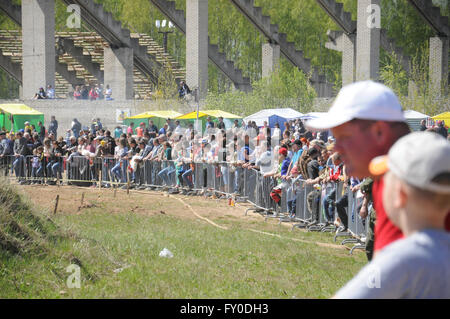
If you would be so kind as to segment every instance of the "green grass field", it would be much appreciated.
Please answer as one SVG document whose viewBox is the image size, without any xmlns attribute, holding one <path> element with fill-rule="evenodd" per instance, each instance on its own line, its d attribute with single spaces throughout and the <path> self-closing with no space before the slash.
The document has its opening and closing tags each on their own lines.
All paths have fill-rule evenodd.
<svg viewBox="0 0 450 319">
<path fill-rule="evenodd" d="M 0 249 L 0 298 L 329 298 L 367 263 L 364 253 L 356 253 L 351 257 L 346 249 L 319 246 L 313 242 L 332 243 L 332 234 L 312 233 L 295 230 L 256 218 L 249 220 L 229 217 L 225 214 L 212 221 L 229 229 L 220 229 L 200 219 L 179 218 L 166 214 L 147 215 L 130 212 L 111 214 L 106 206 L 85 209 L 79 214 L 60 213 L 51 217 L 57 228 L 58 236 L 43 240 L 40 249 L 30 249 L 23 253 L 13 253 Z M 70 274 L 66 269 L 72 262 L 81 265 L 81 288 L 68 288 L 66 282 Z M 159 258 L 159 252 L 165 247 L 175 254 L 173 258 Z M 201 213 L 205 202 L 199 200 L 198 206 L 191 205 Z M 279 235 L 282 238 L 252 231 L 248 229 Z"/>
</svg>

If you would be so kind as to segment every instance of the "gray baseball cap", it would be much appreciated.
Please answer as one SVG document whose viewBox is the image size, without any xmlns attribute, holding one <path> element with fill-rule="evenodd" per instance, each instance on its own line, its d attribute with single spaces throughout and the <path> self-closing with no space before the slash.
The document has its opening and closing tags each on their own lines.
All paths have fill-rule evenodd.
<svg viewBox="0 0 450 319">
<path fill-rule="evenodd" d="M 450 174 L 450 143 L 440 135 L 432 132 L 415 132 L 407 135 L 398 140 L 391 148 L 388 155 L 377 157 L 372 160 L 369 166 L 370 172 L 375 176 L 384 174 L 389 170 L 402 180 L 418 188 L 438 193 L 450 194 L 450 186 L 436 183 L 433 179 L 442 174 Z"/>
</svg>

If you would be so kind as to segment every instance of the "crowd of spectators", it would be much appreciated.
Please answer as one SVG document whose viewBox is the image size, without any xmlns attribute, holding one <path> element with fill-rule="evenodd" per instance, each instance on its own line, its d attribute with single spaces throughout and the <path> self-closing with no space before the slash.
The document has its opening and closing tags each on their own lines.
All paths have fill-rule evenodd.
<svg viewBox="0 0 450 319">
<path fill-rule="evenodd" d="M 37 128 L 27 122 L 24 129 L 15 134 L 0 132 L 0 165 L 6 166 L 6 158 L 9 154 L 13 158 L 9 163 L 20 183 L 49 183 L 62 182 L 63 164 L 65 158 L 68 162 L 75 157 L 84 157 L 93 162 L 97 157 L 105 161 L 98 169 L 102 171 L 104 187 L 111 187 L 114 182 L 122 187 L 145 189 L 142 172 L 145 161 L 173 161 L 174 165 L 165 167 L 157 174 L 163 180 L 165 189 L 176 192 L 183 190 L 187 192 L 193 188 L 193 162 L 214 163 L 220 166 L 222 174 L 228 174 L 227 168 L 257 169 L 265 178 L 275 178 L 276 184 L 269 195 L 279 205 L 283 188 L 289 188 L 287 201 L 291 219 L 295 218 L 296 204 L 294 188 L 290 188 L 292 184 L 301 179 L 307 184 L 315 187 L 307 196 L 308 209 L 312 212 L 311 225 L 319 221 L 320 198 L 325 209 L 325 218 L 327 223 L 336 225 L 341 232 L 347 229 L 347 213 L 348 199 L 347 194 L 337 199 L 335 189 L 323 198 L 321 190 L 340 181 L 359 198 L 364 198 L 359 208 L 362 218 L 367 216 L 369 201 L 365 179 L 361 180 L 347 175 L 345 165 L 339 153 L 333 151 L 335 139 L 326 132 L 312 132 L 307 130 L 300 119 L 285 122 L 283 132 L 277 124 L 271 129 L 266 121 L 260 128 L 255 122 L 241 123 L 236 119 L 231 127 L 226 128 L 222 117 L 216 123 L 208 116 L 205 133 L 196 131 L 192 122 L 183 128 L 181 121 L 168 119 L 162 127 L 158 128 L 152 120 L 140 123 L 136 128 L 132 122 L 124 132 L 119 125 L 112 131 L 105 129 L 99 118 L 94 118 L 89 126 L 84 127 L 75 117 L 65 136 L 57 136 L 58 123 L 53 116 L 47 131 L 41 122 Z M 25 165 L 31 173 L 31 178 L 25 178 Z M 92 172 L 92 177 L 99 178 L 99 172 Z M 334 215 L 335 207 L 338 214 Z M 27 157 L 32 160 L 25 161 Z"/>
<path fill-rule="evenodd" d="M 90 86 L 84 85 L 80 85 L 82 86 L 77 85 L 73 93 L 73 98 L 76 100 L 88 100 L 92 101 L 99 100 L 106 100 L 108 101 L 113 100 L 112 95 L 112 90 L 108 84 L 105 89 L 102 84 L 96 84 Z"/>
</svg>

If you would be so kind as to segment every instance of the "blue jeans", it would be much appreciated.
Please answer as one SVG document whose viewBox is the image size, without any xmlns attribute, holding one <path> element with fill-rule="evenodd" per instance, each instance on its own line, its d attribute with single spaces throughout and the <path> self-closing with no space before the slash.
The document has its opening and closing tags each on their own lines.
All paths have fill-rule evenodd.
<svg viewBox="0 0 450 319">
<path fill-rule="evenodd" d="M 327 222 L 333 222 L 334 218 L 334 205 L 335 207 L 334 201 L 336 197 L 336 192 L 334 189 L 331 193 L 325 196 L 322 203 L 324 208 L 325 214 L 325 218 Z"/>
<path fill-rule="evenodd" d="M 33 179 L 35 179 L 41 177 L 42 177 L 42 165 L 38 167 L 32 167 L 32 175 Z"/>
<path fill-rule="evenodd" d="M 13 167 L 16 177 L 24 177 L 25 175 L 24 169 L 25 161 L 24 162 L 25 157 L 21 155 L 15 159 L 13 163 Z"/>
<path fill-rule="evenodd" d="M 161 170 L 158 174 L 159 177 L 163 179 L 163 180 L 166 185 L 166 186 L 170 186 L 171 184 L 169 176 L 174 173 L 175 173 L 175 168 L 169 166 Z"/>
<path fill-rule="evenodd" d="M 287 203 L 289 214 L 291 218 L 295 216 L 296 214 L 296 199 L 292 199 L 294 200 L 287 201 Z"/>
<path fill-rule="evenodd" d="M 186 171 L 182 174 L 182 176 L 184 183 L 185 183 L 190 187 L 188 188 L 193 188 L 193 184 L 189 178 L 187 177 L 192 176 L 192 169 L 190 169 Z"/>
<path fill-rule="evenodd" d="M 115 177 L 118 181 L 123 183 L 124 182 L 122 176 L 122 169 L 120 163 L 121 162 L 117 162 L 117 164 L 111 169 L 111 173 L 113 177 Z"/>
<path fill-rule="evenodd" d="M 54 177 L 58 178 L 59 175 L 59 179 L 62 180 L 62 178 L 61 163 L 58 161 L 52 165 L 51 168 L 53 174 L 53 178 Z"/>
</svg>

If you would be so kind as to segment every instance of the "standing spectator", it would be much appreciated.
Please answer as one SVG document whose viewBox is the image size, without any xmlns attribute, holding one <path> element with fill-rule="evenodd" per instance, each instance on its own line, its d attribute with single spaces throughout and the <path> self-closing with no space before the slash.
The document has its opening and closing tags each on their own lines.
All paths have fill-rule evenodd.
<svg viewBox="0 0 450 319">
<path fill-rule="evenodd" d="M 24 185 L 25 181 L 23 178 L 25 177 L 25 157 L 30 154 L 29 153 L 27 143 L 27 139 L 22 135 L 24 134 L 20 131 L 16 134 L 16 138 L 14 142 L 14 151 L 15 159 L 13 163 L 13 168 L 15 172 L 16 177 L 20 178 L 19 179 L 19 183 Z"/>
<path fill-rule="evenodd" d="M 426 121 L 427 120 L 422 120 L 421 123 L 420 131 L 424 131 L 427 130 Z"/>
<path fill-rule="evenodd" d="M 55 99 L 55 90 L 51 87 L 53 86 L 49 85 L 47 86 L 47 90 L 46 94 L 48 99 Z"/>
<path fill-rule="evenodd" d="M 127 135 L 129 134 L 133 135 L 134 133 L 134 122 L 131 122 L 128 128 L 127 129 Z"/>
<path fill-rule="evenodd" d="M 442 120 L 441 120 L 438 125 L 437 132 L 437 133 L 441 135 L 445 138 L 447 138 L 448 134 L 448 132 L 444 125 L 444 121 Z"/>
<path fill-rule="evenodd" d="M 116 139 L 120 138 L 120 137 L 123 133 L 122 128 L 119 126 L 117 126 L 114 131 L 114 138 Z"/>
<path fill-rule="evenodd" d="M 7 176 L 8 172 L 9 161 L 8 160 L 8 156 L 13 154 L 14 143 L 8 138 L 6 136 L 6 132 L 1 130 L 0 135 L 0 169 L 4 169 L 4 176 Z"/>
<path fill-rule="evenodd" d="M 103 126 L 100 120 L 100 118 L 97 118 L 97 122 L 96 120 L 98 127 L 99 130 L 103 130 Z"/>
<path fill-rule="evenodd" d="M 42 143 L 46 136 L 46 131 L 45 127 L 41 121 L 39 121 L 38 124 L 39 130 L 38 135 L 39 133 L 39 139 Z"/>
<path fill-rule="evenodd" d="M 355 82 L 342 88 L 329 111 L 326 115 L 309 121 L 305 124 L 310 128 L 322 130 L 331 129 L 336 140 L 335 151 L 339 152 L 344 160 L 349 175 L 359 178 L 363 178 L 371 175 L 368 169 L 370 160 L 375 157 L 386 154 L 394 143 L 401 137 L 410 132 L 398 99 L 392 90 L 381 84 L 371 81 Z M 390 221 L 385 212 L 381 195 L 383 190 L 383 179 L 375 178 L 372 189 L 373 200 L 376 213 L 376 221 L 374 235 L 372 231 L 375 220 L 373 211 L 369 223 L 369 233 L 366 243 L 368 260 L 372 259 L 372 250 L 378 251 L 387 245 L 403 237 L 401 230 Z M 365 219 L 367 215 L 367 205 L 363 205 L 360 214 Z"/>
<path fill-rule="evenodd" d="M 110 101 L 113 100 L 112 95 L 112 90 L 109 85 L 110 84 L 106 85 L 106 89 L 104 94 L 105 98 L 106 101 Z"/>
<path fill-rule="evenodd" d="M 156 133 L 158 132 L 158 128 L 157 127 L 154 123 L 152 119 L 151 121 L 150 119 L 148 127 L 148 132 L 151 133 Z"/>
<path fill-rule="evenodd" d="M 74 118 L 72 123 L 71 130 L 76 139 L 80 136 L 80 132 L 82 127 L 81 123 L 75 118 Z"/>
<path fill-rule="evenodd" d="M 49 125 L 48 130 L 49 134 L 52 133 L 55 137 L 56 139 L 57 135 L 58 123 L 56 119 L 55 120 L 55 116 L 51 116 L 51 121 Z"/>
<path fill-rule="evenodd" d="M 175 129 L 175 123 L 170 120 L 172 119 L 168 118 L 166 121 L 166 123 L 168 126 L 168 130 L 165 131 L 169 131 L 173 132 Z"/>
<path fill-rule="evenodd" d="M 207 117 L 206 129 L 210 129 L 209 128 L 213 129 L 215 127 L 215 123 L 212 120 L 210 116 Z"/>
<path fill-rule="evenodd" d="M 28 132 L 27 131 L 31 132 L 32 130 L 32 128 L 29 121 L 26 121 L 24 124 L 24 132 Z"/>
<path fill-rule="evenodd" d="M 146 131 L 145 123 L 143 122 L 141 122 L 139 126 L 139 127 L 136 128 L 136 134 L 138 138 L 142 138 L 144 135 L 144 131 Z"/>
<path fill-rule="evenodd" d="M 223 121 L 223 117 L 219 117 L 218 120 L 217 128 L 220 129 L 226 129 L 225 123 Z"/>
<path fill-rule="evenodd" d="M 158 135 L 166 135 L 168 131 L 168 125 L 166 122 L 163 127 L 159 130 Z"/>
</svg>

